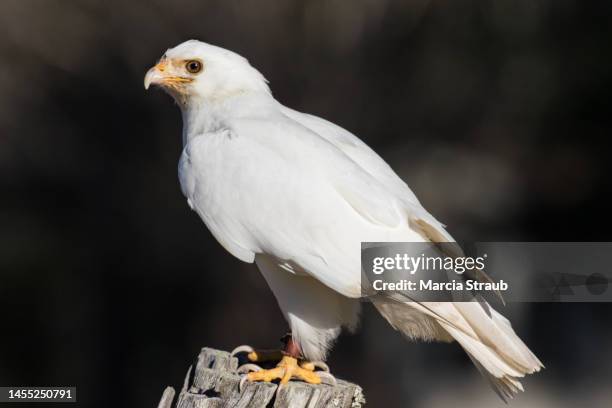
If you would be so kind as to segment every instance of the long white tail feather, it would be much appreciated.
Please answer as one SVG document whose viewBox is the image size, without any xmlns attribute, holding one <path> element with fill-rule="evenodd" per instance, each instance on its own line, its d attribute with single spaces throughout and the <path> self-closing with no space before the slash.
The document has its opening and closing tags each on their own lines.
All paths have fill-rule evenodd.
<svg viewBox="0 0 612 408">
<path fill-rule="evenodd" d="M 462 303 L 456 303 L 455 306 L 476 333 L 481 342 L 494 350 L 504 358 L 510 364 L 518 370 L 525 373 L 532 373 L 534 368 L 542 365 L 539 361 L 516 334 L 513 331 L 507 319 L 491 308 L 491 317 L 485 316 L 482 312 L 481 308 L 477 302 L 464 302 Z"/>
<path fill-rule="evenodd" d="M 467 352 L 477 359 L 484 367 L 489 372 L 497 378 L 503 377 L 507 375 L 514 377 L 521 377 L 525 375 L 519 371 L 518 371 L 505 361 L 502 357 L 489 347 L 445 323 L 441 324 L 459 343 L 464 349 Z"/>
<path fill-rule="evenodd" d="M 484 308 L 477 302 L 400 302 L 387 300 L 373 300 L 374 304 L 392 326 L 410 338 L 414 338 L 447 340 L 451 337 L 459 343 L 498 395 L 505 401 L 524 389 L 518 379 L 526 375 L 539 371 L 543 366 L 539 359 L 535 356 L 516 334 L 508 320 L 492 308 Z M 410 309 L 420 312 L 421 318 L 427 322 L 427 327 L 438 326 L 426 333 L 418 330 L 425 325 L 414 325 L 415 318 L 401 319 L 407 314 L 415 315 Z"/>
</svg>

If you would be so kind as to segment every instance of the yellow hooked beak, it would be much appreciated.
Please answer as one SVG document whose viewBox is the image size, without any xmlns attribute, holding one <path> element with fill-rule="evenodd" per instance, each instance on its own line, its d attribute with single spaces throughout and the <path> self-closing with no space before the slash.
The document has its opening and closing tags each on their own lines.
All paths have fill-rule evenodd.
<svg viewBox="0 0 612 408">
<path fill-rule="evenodd" d="M 192 82 L 192 78 L 185 77 L 175 74 L 175 69 L 168 61 L 162 60 L 155 66 L 148 70 L 144 78 L 144 88 L 147 89 L 152 85 L 167 86 L 175 88 L 182 84 Z"/>
</svg>

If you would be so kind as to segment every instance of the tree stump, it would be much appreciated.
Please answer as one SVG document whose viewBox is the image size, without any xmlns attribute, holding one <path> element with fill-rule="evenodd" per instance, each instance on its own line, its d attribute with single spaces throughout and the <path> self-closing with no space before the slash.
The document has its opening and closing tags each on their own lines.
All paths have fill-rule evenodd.
<svg viewBox="0 0 612 408">
<path fill-rule="evenodd" d="M 195 370 L 192 377 L 190 368 L 175 406 L 177 408 L 242 408 L 246 407 L 255 408 L 321 408 L 325 407 L 342 408 L 360 408 L 366 403 L 361 388 L 357 385 L 338 379 L 335 386 L 323 384 L 313 385 L 298 381 L 292 381 L 280 387 L 275 383 L 247 382 L 242 392 L 239 391 L 240 376 L 236 371 L 239 365 L 238 357 L 233 357 L 227 352 L 205 347 L 200 352 Z M 173 387 L 167 387 L 157 408 L 171 408 L 175 393 Z"/>
</svg>

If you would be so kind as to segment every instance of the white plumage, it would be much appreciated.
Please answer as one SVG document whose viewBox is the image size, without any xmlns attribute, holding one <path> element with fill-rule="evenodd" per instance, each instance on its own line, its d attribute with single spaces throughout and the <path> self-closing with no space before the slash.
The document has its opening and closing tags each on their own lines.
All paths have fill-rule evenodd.
<svg viewBox="0 0 612 408">
<path fill-rule="evenodd" d="M 411 190 L 380 157 L 356 136 L 328 121 L 287 108 L 273 98 L 263 76 L 238 54 L 193 39 L 167 51 L 158 65 L 146 73 L 145 86 L 154 83 L 161 85 L 175 98 L 183 113 L 183 151 L 179 165 L 179 177 L 182 189 L 192 209 L 197 212 L 217 240 L 233 255 L 246 262 L 255 262 L 271 288 L 290 327 L 294 339 L 307 359 L 323 360 L 342 327 L 353 329 L 357 324 L 361 294 L 360 245 L 361 241 L 453 241 L 442 225 L 423 208 Z M 493 309 L 489 315 L 479 303 L 432 303 L 400 302 L 374 297 L 373 303 L 390 324 L 411 339 L 457 341 L 504 398 L 522 389 L 517 379 L 540 369 L 541 363 L 516 335 L 508 321 Z M 198 60 L 203 68 L 198 72 L 189 72 L 184 64 Z"/>
</svg>

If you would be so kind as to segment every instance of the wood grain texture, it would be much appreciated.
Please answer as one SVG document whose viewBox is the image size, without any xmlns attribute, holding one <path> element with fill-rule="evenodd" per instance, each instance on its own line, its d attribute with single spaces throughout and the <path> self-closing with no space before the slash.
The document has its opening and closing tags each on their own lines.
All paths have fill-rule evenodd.
<svg viewBox="0 0 612 408">
<path fill-rule="evenodd" d="M 175 408 L 264 408 L 322 408 L 326 407 L 341 408 L 360 408 L 366 403 L 360 386 L 338 379 L 337 386 L 332 386 L 323 384 L 317 385 L 308 384 L 298 381 L 293 381 L 281 387 L 274 383 L 247 383 L 241 394 L 239 390 L 240 375 L 236 371 L 239 364 L 238 358 L 232 356 L 227 352 L 205 347 L 201 350 L 195 370 L 192 376 L 190 368 L 181 391 L 176 402 Z M 167 386 L 157 408 L 171 408 L 174 397 L 174 389 Z"/>
</svg>

